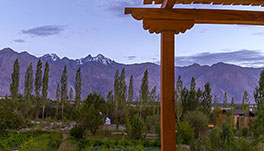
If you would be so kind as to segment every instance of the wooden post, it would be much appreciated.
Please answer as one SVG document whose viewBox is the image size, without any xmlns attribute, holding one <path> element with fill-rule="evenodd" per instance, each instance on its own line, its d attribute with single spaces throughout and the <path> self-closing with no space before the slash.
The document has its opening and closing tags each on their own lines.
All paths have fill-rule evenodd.
<svg viewBox="0 0 264 151">
<path fill-rule="evenodd" d="M 168 31 L 163 31 L 161 34 L 161 150 L 164 151 L 175 151 L 176 149 L 175 123 L 175 115 L 174 94 L 175 78 L 174 73 L 174 63 L 175 65 L 174 59 L 175 55 L 174 54 L 174 32 Z"/>
</svg>

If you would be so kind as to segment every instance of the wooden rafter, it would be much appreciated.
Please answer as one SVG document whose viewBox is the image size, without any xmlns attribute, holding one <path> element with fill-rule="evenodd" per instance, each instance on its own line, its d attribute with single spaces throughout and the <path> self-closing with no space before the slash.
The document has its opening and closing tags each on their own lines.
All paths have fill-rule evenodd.
<svg viewBox="0 0 264 151">
<path fill-rule="evenodd" d="M 200 9 L 171 9 L 149 8 L 125 8 L 125 14 L 131 14 L 135 19 L 139 20 L 143 20 L 143 26 L 145 30 L 149 30 L 151 34 L 152 33 L 159 33 L 163 31 L 174 31 L 175 34 L 182 33 L 189 29 L 193 27 L 194 24 L 230 24 L 253 25 L 264 25 L 264 12 L 260 11 L 248 11 L 226 10 Z"/>
<path fill-rule="evenodd" d="M 264 0 L 176 0 L 175 3 L 176 4 L 193 4 L 191 3 L 198 4 L 215 4 L 219 5 L 217 4 L 224 5 L 243 5 L 260 6 L 264 6 Z M 144 4 L 152 4 L 154 2 L 156 4 L 162 4 L 163 2 L 163 0 L 144 0 Z"/>
<path fill-rule="evenodd" d="M 176 0 L 163 0 L 161 8 L 167 8 L 168 9 L 173 8 L 174 4 L 175 4 Z"/>
</svg>

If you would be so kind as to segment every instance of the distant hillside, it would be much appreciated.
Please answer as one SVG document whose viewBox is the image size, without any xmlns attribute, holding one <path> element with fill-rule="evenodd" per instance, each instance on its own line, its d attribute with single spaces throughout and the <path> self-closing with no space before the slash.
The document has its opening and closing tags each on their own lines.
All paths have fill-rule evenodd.
<svg viewBox="0 0 264 151">
<path fill-rule="evenodd" d="M 34 73 L 35 72 L 38 59 L 42 59 L 42 63 L 48 61 L 50 65 L 50 76 L 48 94 L 49 98 L 54 99 L 55 97 L 56 86 L 60 79 L 64 64 L 68 67 L 69 90 L 71 86 L 74 90 L 75 75 L 76 71 L 80 66 L 82 73 L 82 98 L 84 98 L 90 93 L 94 91 L 100 93 L 104 96 L 106 96 L 108 92 L 113 89 L 113 85 L 114 75 L 117 70 L 121 71 L 122 68 L 125 68 L 126 74 L 126 83 L 128 84 L 130 75 L 133 74 L 134 78 L 134 87 L 135 99 L 138 94 L 141 82 L 145 69 L 149 69 L 149 82 L 150 88 L 157 86 L 159 92 L 160 82 L 160 66 L 156 64 L 152 63 L 130 64 L 132 65 L 121 64 L 107 58 L 100 54 L 95 57 L 89 55 L 84 58 L 73 60 L 65 57 L 61 59 L 55 54 L 47 54 L 38 58 L 26 52 L 18 53 L 8 47 L 4 49 L 0 50 L 0 96 L 9 95 L 9 87 L 11 80 L 12 67 L 15 59 L 18 59 L 20 64 L 20 85 L 19 89 L 20 93 L 23 93 L 24 85 L 24 75 L 28 66 L 32 61 Z M 176 67 L 176 81 L 178 75 L 181 75 L 185 86 L 189 88 L 190 83 L 192 76 L 196 78 L 197 87 L 203 88 L 203 85 L 207 82 L 211 82 L 212 91 L 212 95 L 217 95 L 220 102 L 222 101 L 223 93 L 227 91 L 229 102 L 233 96 L 236 103 L 241 103 L 243 93 L 246 89 L 249 93 L 250 101 L 253 102 L 253 92 L 258 82 L 259 74 L 261 70 L 260 68 L 248 68 L 222 63 L 218 63 L 211 66 L 202 66 L 195 64 L 185 67 Z M 44 63 L 43 64 L 44 69 Z"/>
</svg>

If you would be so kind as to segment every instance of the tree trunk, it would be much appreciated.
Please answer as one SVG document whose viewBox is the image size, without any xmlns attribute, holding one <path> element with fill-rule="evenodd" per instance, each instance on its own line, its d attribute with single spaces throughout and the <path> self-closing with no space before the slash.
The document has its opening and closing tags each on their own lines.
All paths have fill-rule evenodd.
<svg viewBox="0 0 264 151">
<path fill-rule="evenodd" d="M 59 105 L 58 107 L 58 103 L 57 101 L 56 112 L 56 120 L 58 120 L 58 111 Z"/>
<path fill-rule="evenodd" d="M 45 109 L 45 105 L 43 105 L 42 110 L 42 119 L 44 119 Z"/>
<path fill-rule="evenodd" d="M 64 103 L 62 103 L 62 121 L 63 119 L 64 107 Z"/>
</svg>

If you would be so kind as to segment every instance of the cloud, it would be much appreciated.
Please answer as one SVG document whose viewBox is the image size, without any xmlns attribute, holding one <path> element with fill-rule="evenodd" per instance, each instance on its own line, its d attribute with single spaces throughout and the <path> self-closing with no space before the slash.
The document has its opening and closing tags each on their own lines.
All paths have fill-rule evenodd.
<svg viewBox="0 0 264 151">
<path fill-rule="evenodd" d="M 252 33 L 252 35 L 257 36 L 263 36 L 264 35 L 264 31 L 260 31 L 262 32 L 258 32 Z"/>
<path fill-rule="evenodd" d="M 126 56 L 123 58 L 127 58 L 129 60 L 133 60 L 137 57 L 135 56 Z"/>
<path fill-rule="evenodd" d="M 190 65 L 194 63 L 197 63 L 201 65 L 211 65 L 215 63 L 222 62 L 234 64 L 242 66 L 253 67 L 260 67 L 264 65 L 264 54 L 257 50 L 240 50 L 238 51 L 228 52 L 212 53 L 208 52 L 196 54 L 197 55 L 187 56 L 182 56 L 176 57 L 176 65 L 179 66 L 183 66 Z"/>
<path fill-rule="evenodd" d="M 45 37 L 54 35 L 58 35 L 59 34 L 63 31 L 64 31 L 66 26 L 56 25 L 48 25 L 46 26 L 42 26 L 33 28 L 26 30 L 22 30 L 23 35 L 24 34 L 28 34 L 34 36 Z"/>
<path fill-rule="evenodd" d="M 125 7 L 138 6 L 143 5 L 143 1 L 141 0 L 98 0 L 96 1 L 98 6 L 101 7 L 102 7 L 111 12 L 115 14 L 114 15 L 121 17 L 122 17 L 126 16 L 124 15 L 124 11 Z"/>
<path fill-rule="evenodd" d="M 25 43 L 26 41 L 22 39 L 16 39 L 12 41 L 15 41 L 13 42 L 21 43 Z"/>
</svg>

